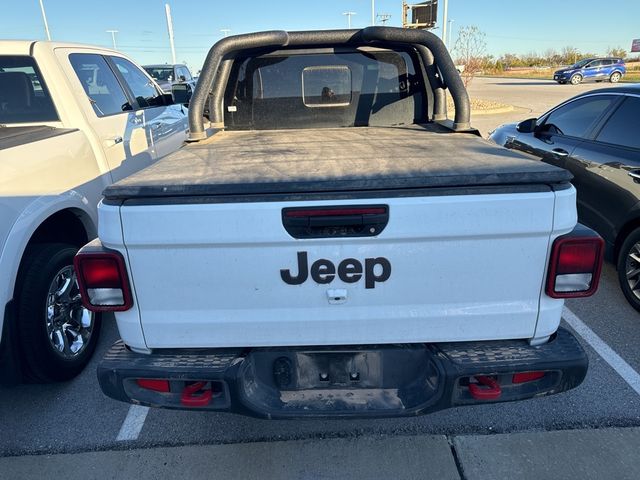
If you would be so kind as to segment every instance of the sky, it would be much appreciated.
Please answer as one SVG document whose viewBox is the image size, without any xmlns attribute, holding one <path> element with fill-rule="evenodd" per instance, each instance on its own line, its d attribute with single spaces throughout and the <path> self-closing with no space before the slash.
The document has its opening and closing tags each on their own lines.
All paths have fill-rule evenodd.
<svg viewBox="0 0 640 480">
<path fill-rule="evenodd" d="M 221 1 L 217 0 L 43 0 L 53 41 L 67 41 L 112 47 L 112 37 L 106 30 L 118 30 L 116 37 L 117 48 L 141 64 L 172 62 L 166 24 L 164 4 L 169 3 L 172 13 L 177 61 L 187 63 L 194 72 L 199 70 L 209 48 L 223 36 L 222 29 L 230 29 L 230 35 L 272 29 L 297 30 L 347 28 L 347 19 L 343 12 L 352 10 L 352 28 L 363 28 L 371 23 L 371 0 L 272 0 L 268 1 L 250 0 Z M 497 57 L 505 53 L 525 54 L 534 51 L 542 53 L 551 48 L 558 50 L 567 45 L 573 46 L 584 52 L 604 55 L 611 46 L 629 49 L 633 38 L 640 38 L 640 0 L 449 0 L 448 17 L 452 22 L 452 44 L 461 26 L 476 25 L 486 34 L 487 53 Z M 0 0 L 0 39 L 46 39 L 38 0 Z M 375 0 L 375 14 L 390 14 L 389 26 L 401 26 L 401 0 Z M 444 0 L 439 0 L 438 26 L 433 32 L 441 36 Z"/>
</svg>

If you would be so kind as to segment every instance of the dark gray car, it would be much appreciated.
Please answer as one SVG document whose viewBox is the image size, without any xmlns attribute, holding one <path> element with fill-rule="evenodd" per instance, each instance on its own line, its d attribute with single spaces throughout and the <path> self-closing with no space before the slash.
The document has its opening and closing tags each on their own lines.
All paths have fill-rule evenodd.
<svg viewBox="0 0 640 480">
<path fill-rule="evenodd" d="M 191 93 L 195 89 L 196 81 L 191 74 L 187 66 L 183 64 L 157 64 L 153 65 L 144 65 L 143 67 L 151 77 L 155 80 L 165 93 L 171 93 L 172 85 L 177 84 L 187 84 Z"/>
<path fill-rule="evenodd" d="M 596 90 L 576 96 L 556 107 L 537 119 L 529 119 L 517 124 L 504 125 L 491 132 L 490 139 L 507 148 L 518 150 L 551 164 L 565 168 L 575 176 L 572 182 L 577 190 L 579 221 L 597 231 L 607 242 L 608 258 L 616 265 L 622 291 L 633 307 L 640 311 L 640 84 Z"/>
</svg>

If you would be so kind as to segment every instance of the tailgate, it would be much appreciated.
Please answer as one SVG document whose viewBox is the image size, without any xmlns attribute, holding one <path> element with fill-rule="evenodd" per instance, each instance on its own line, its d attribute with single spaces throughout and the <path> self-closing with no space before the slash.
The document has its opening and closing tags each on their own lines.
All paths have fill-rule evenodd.
<svg viewBox="0 0 640 480">
<path fill-rule="evenodd" d="M 567 232 L 553 232 L 555 192 L 493 193 L 356 200 L 239 203 L 125 204 L 120 209 L 131 279 L 148 348 L 191 347 L 226 347 L 408 343 L 518 338 L 531 338 L 535 331 L 551 236 Z M 389 220 L 381 233 L 370 236 L 315 238 L 293 238 L 283 226 L 283 209 L 355 205 L 386 206 Z"/>
</svg>

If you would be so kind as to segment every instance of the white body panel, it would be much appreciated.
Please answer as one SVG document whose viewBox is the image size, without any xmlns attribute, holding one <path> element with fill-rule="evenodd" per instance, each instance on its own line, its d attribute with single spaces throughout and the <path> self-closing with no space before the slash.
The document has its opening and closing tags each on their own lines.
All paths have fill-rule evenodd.
<svg viewBox="0 0 640 480">
<path fill-rule="evenodd" d="M 437 196 L 348 201 L 239 203 L 182 205 L 101 206 L 100 238 L 106 247 L 118 249 L 126 255 L 136 305 L 130 311 L 116 314 L 122 338 L 138 347 L 144 337 L 147 348 L 322 345 L 455 341 L 516 338 L 535 338 L 540 313 L 546 336 L 558 327 L 563 301 L 547 298 L 543 293 L 551 239 L 570 231 L 576 224 L 574 188 L 559 192 Z M 292 239 L 282 226 L 281 208 L 323 205 L 376 204 L 389 204 L 390 222 L 380 236 L 355 238 Z M 364 258 L 387 257 L 392 267 L 390 279 L 367 290 L 363 281 L 346 284 L 337 277 L 329 284 L 317 284 L 309 277 L 302 285 L 287 285 L 280 277 L 280 269 L 298 270 L 296 253 L 302 251 L 308 252 L 309 264 L 322 257 L 336 264 L 350 256 L 364 263 Z M 341 303 L 330 302 L 330 290 L 341 289 L 347 298 Z M 141 323 L 139 332 L 135 327 L 137 317 Z M 122 232 L 117 216 L 120 209 Z"/>
<path fill-rule="evenodd" d="M 33 55 L 54 103 L 60 120 L 45 125 L 58 128 L 77 129 L 73 132 L 0 150 L 0 273 L 0 336 L 2 331 L 5 304 L 13 298 L 17 272 L 29 240 L 40 225 L 57 212 L 69 210 L 81 220 L 89 239 L 97 235 L 97 206 L 104 188 L 115 180 L 125 176 L 122 166 L 126 165 L 127 173 L 133 173 L 150 164 L 159 157 L 152 141 L 147 141 L 148 131 L 142 130 L 143 149 L 132 138 L 132 130 L 127 120 L 131 115 L 141 115 L 145 112 L 126 112 L 101 118 L 96 115 L 68 59 L 70 53 L 88 53 L 103 55 L 124 56 L 119 52 L 88 46 L 47 42 L 1 41 L 0 55 Z M 168 128 L 163 149 L 164 154 L 179 147 L 186 137 L 187 119 L 185 110 L 178 129 L 175 124 Z M 179 106 L 161 107 L 165 112 L 155 113 L 177 121 Z M 110 144 L 107 137 L 123 137 L 123 142 L 116 145 Z M 133 150 L 144 157 L 134 163 Z M 9 124 L 6 129 L 30 124 Z"/>
</svg>

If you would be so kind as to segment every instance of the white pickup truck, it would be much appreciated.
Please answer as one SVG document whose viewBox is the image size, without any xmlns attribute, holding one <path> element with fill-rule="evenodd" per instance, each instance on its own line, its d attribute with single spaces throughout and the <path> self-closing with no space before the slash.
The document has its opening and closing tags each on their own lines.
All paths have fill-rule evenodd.
<svg viewBox="0 0 640 480">
<path fill-rule="evenodd" d="M 523 399 L 565 391 L 579 385 L 587 372 L 587 356 L 574 336 L 560 325 L 564 298 L 591 295 L 597 287 L 602 259 L 602 239 L 576 222 L 576 195 L 567 172 L 487 143 L 469 125 L 469 97 L 442 42 L 429 32 L 370 26 L 363 30 L 315 32 L 265 32 L 225 38 L 211 48 L 190 106 L 190 145 L 107 189 L 99 210 L 99 237 L 76 255 L 76 266 L 87 309 L 115 312 L 121 338 L 99 363 L 98 376 L 103 391 L 114 399 L 158 407 L 230 411 L 272 418 L 316 416 L 382 416 L 415 415 L 453 406 Z M 445 121 L 444 87 L 450 90 L 456 107 L 454 121 Z"/>
<path fill-rule="evenodd" d="M 65 380 L 78 373 L 89 359 L 96 345 L 100 328 L 100 318 L 82 307 L 73 271 L 73 258 L 78 248 L 97 235 L 97 205 L 105 186 L 151 164 L 159 158 L 179 148 L 187 136 L 187 110 L 180 104 L 174 104 L 170 95 L 164 95 L 144 71 L 121 53 L 90 46 L 34 41 L 1 41 L 0 46 L 0 273 L 0 381 L 11 383 L 25 379 L 40 381 Z"/>
</svg>

